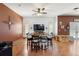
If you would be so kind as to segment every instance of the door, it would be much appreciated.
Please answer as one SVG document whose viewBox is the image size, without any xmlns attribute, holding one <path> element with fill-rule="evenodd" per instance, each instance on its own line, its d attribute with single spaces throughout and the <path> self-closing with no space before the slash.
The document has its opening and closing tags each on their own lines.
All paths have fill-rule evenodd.
<svg viewBox="0 0 79 59">
<path fill-rule="evenodd" d="M 70 36 L 73 36 L 75 38 L 79 38 L 79 22 L 70 22 Z"/>
</svg>

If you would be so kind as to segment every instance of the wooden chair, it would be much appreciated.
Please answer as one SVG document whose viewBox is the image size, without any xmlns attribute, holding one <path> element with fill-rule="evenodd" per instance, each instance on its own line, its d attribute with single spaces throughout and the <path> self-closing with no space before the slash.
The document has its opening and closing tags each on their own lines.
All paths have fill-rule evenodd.
<svg viewBox="0 0 79 59">
<path fill-rule="evenodd" d="M 43 51 L 44 50 L 48 48 L 48 40 L 46 36 L 44 38 L 44 36 L 40 38 L 40 47 Z"/>
<path fill-rule="evenodd" d="M 39 38 L 37 37 L 33 37 L 32 41 L 31 42 L 31 50 L 35 50 L 37 53 L 37 49 L 38 51 L 40 47 L 39 44 Z"/>
</svg>

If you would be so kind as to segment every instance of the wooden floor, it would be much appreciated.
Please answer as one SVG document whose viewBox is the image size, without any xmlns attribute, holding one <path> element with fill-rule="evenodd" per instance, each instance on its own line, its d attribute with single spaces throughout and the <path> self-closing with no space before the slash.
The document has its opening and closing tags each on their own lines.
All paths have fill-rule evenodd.
<svg viewBox="0 0 79 59">
<path fill-rule="evenodd" d="M 31 51 L 29 47 L 27 50 L 27 42 L 26 40 L 25 45 L 23 51 L 18 55 L 27 56 L 79 56 L 79 40 L 73 40 L 73 42 L 59 42 L 54 40 L 52 41 L 53 45 L 54 46 L 48 46 L 50 47 L 46 50 L 40 50 L 36 52 L 37 51 Z"/>
</svg>

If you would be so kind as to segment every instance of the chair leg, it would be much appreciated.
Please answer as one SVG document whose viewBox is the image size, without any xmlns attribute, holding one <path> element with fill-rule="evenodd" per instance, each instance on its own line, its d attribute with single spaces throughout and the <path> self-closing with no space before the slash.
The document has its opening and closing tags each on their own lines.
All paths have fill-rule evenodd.
<svg viewBox="0 0 79 59">
<path fill-rule="evenodd" d="M 41 45 L 41 49 L 43 50 L 43 45 Z"/>
<path fill-rule="evenodd" d="M 52 47 L 52 40 L 50 40 L 50 44 Z"/>
<path fill-rule="evenodd" d="M 39 49 L 39 44 L 37 43 L 32 43 L 31 46 L 31 50 L 35 50 L 37 52 Z"/>
</svg>

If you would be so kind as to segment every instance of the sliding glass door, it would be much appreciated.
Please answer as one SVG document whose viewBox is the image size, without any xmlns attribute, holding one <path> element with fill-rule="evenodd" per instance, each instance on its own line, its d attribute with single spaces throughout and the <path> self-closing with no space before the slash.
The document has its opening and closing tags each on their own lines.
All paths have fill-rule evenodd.
<svg viewBox="0 0 79 59">
<path fill-rule="evenodd" d="M 78 41 L 79 37 L 79 21 L 74 21 L 76 22 L 70 22 L 70 36 L 73 36 L 74 38 L 73 42 L 74 40 L 73 47 L 71 44 L 71 50 L 70 50 L 73 56 L 74 54 L 74 56 L 77 55 L 75 56 L 79 55 L 79 51 L 78 53 L 79 49 L 79 39 Z"/>
<path fill-rule="evenodd" d="M 79 39 L 79 22 L 70 22 L 70 36 L 72 36 L 77 39 L 78 37 Z"/>
</svg>

